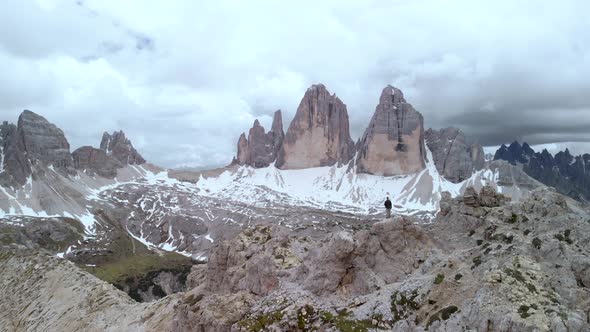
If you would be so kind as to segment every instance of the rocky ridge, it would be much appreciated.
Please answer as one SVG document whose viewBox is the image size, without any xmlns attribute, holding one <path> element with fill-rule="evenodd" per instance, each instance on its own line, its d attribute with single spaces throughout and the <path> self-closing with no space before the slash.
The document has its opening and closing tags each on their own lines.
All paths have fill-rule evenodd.
<svg viewBox="0 0 590 332">
<path fill-rule="evenodd" d="M 494 157 L 495 160 L 504 160 L 512 164 L 521 166 L 525 173 L 543 184 L 556 188 L 558 192 L 571 197 L 575 199 L 588 202 L 590 199 L 590 154 L 585 154 L 573 157 L 567 149 L 552 156 L 545 148 L 542 152 L 535 152 L 526 142 L 521 145 L 517 142 L 514 142 L 507 147 L 503 145 L 499 148 Z"/>
<path fill-rule="evenodd" d="M 42 259 L 36 254 L 14 248 L 2 253 L 0 263 L 6 277 L 0 286 L 11 301 L 1 301 L 0 320 L 3 326 L 19 326 L 26 330 L 54 327 L 68 328 L 82 322 L 87 330 L 122 328 L 135 331 L 162 329 L 173 331 L 230 331 L 295 330 L 358 331 L 381 330 L 402 331 L 499 330 L 586 331 L 590 326 L 590 221 L 587 207 L 546 188 L 538 189 L 521 202 L 513 203 L 490 187 L 484 187 L 479 192 L 469 188 L 462 197 L 453 199 L 447 194 L 443 195 L 440 214 L 434 223 L 424 225 L 409 217 L 359 224 L 355 229 L 316 231 L 309 237 L 297 229 L 271 224 L 253 224 L 231 239 L 217 243 L 207 264 L 195 265 L 187 279 L 188 290 L 145 305 L 131 302 L 115 289 L 55 258 Z M 27 303 L 32 299 L 44 308 L 34 321 L 19 303 Z M 45 279 L 19 278 L 34 269 L 47 271 Z M 60 296 L 47 297 L 56 292 L 54 281 L 68 280 L 57 291 Z M 68 319 L 69 315 L 80 315 L 79 319 Z M 84 308 L 78 308 L 77 303 L 84 303 Z"/>
<path fill-rule="evenodd" d="M 425 138 L 426 144 L 432 153 L 435 164 L 439 173 L 443 175 L 447 180 L 457 183 L 469 178 L 475 171 L 482 170 L 485 166 L 484 152 L 482 146 L 478 144 L 468 144 L 462 131 L 456 128 L 449 127 L 440 130 L 428 129 L 425 133 Z"/>
</svg>

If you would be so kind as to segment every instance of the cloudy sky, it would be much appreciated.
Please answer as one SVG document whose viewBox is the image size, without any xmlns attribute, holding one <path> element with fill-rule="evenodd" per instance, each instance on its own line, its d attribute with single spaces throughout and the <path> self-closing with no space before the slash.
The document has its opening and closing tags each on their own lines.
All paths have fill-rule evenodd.
<svg viewBox="0 0 590 332">
<path fill-rule="evenodd" d="M 287 127 L 307 86 L 321 81 L 347 104 L 354 141 L 362 134 L 375 108 L 381 89 L 388 83 L 403 89 L 407 99 L 424 115 L 426 127 L 459 126 L 485 145 L 496 145 L 516 139 L 534 144 L 568 141 L 590 142 L 590 2 L 586 0 L 543 1 L 361 0 L 292 1 L 96 0 L 1 0 L 0 5 L 0 119 L 15 122 L 22 109 L 32 109 L 64 129 L 73 149 L 83 145 L 98 145 L 102 132 L 123 129 L 146 159 L 166 167 L 219 165 L 230 162 L 240 132 L 247 131 L 256 117 L 268 128 L 274 111 L 282 108 Z"/>
</svg>

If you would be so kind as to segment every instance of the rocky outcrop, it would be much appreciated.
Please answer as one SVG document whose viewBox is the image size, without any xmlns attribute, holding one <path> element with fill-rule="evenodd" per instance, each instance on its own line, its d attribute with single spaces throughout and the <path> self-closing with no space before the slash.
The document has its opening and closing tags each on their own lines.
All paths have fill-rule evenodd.
<svg viewBox="0 0 590 332">
<path fill-rule="evenodd" d="M 112 134 L 104 133 L 100 144 L 100 149 L 106 152 L 108 155 L 113 157 L 124 165 L 136 165 L 145 163 L 146 161 L 134 148 L 129 139 L 127 139 L 123 131 L 116 131 Z"/>
<path fill-rule="evenodd" d="M 1 144 L 3 157 L 2 161 L 3 171 L 0 177 L 0 185 L 17 187 L 27 183 L 27 178 L 35 172 L 42 174 L 43 168 L 51 166 L 60 171 L 71 172 L 73 161 L 69 151 L 70 146 L 62 130 L 39 115 L 26 109 L 20 115 L 16 126 L 5 121 L 0 128 Z"/>
<path fill-rule="evenodd" d="M 310 86 L 300 103 L 295 116 L 289 126 L 281 149 L 278 156 L 276 166 L 282 169 L 298 169 L 325 166 L 340 165 L 348 163 L 353 157 L 355 152 L 355 147 L 349 133 L 349 120 L 346 105 L 334 94 L 330 94 L 324 85 L 318 84 Z"/>
<path fill-rule="evenodd" d="M 187 290 L 147 303 L 136 303 L 110 285 L 100 281 L 74 265 L 53 255 L 5 250 L 0 251 L 0 289 L 5 295 L 0 301 L 0 326 L 8 330 L 72 330 L 257 331 L 332 330 L 451 331 L 469 330 L 494 331 L 508 328 L 515 331 L 587 331 L 590 325 L 590 276 L 590 229 L 587 206 L 545 188 L 533 190 L 531 195 L 519 202 L 510 203 L 489 185 L 479 190 L 468 189 L 463 196 L 452 199 L 448 193 L 443 194 L 440 213 L 432 223 L 424 223 L 413 217 L 398 216 L 387 220 L 346 219 L 344 214 L 321 213 L 327 218 L 321 222 L 302 222 L 294 227 L 278 226 L 277 222 L 247 226 L 236 236 L 222 240 L 216 238 L 208 262 L 192 267 Z M 152 282 L 165 292 L 180 285 L 168 274 L 159 274 Z M 135 245 L 127 250 L 143 250 L 159 255 Z"/>
<path fill-rule="evenodd" d="M 72 158 L 70 154 L 70 146 L 62 130 L 39 115 L 30 111 L 26 110 L 19 116 L 18 123 L 18 134 L 28 157 L 32 160 L 36 160 L 47 166 L 51 165 L 64 168 L 72 166 Z"/>
<path fill-rule="evenodd" d="M 117 174 L 117 169 L 124 166 L 116 159 L 110 156 L 103 150 L 94 148 L 90 146 L 84 146 L 79 148 L 72 153 L 74 168 L 82 170 L 89 171 L 103 177 L 110 178 L 114 178 Z"/>
<path fill-rule="evenodd" d="M 563 151 L 558 153 L 553 156 L 545 149 L 541 152 L 535 152 L 526 142 L 522 146 L 517 142 L 513 142 L 509 147 L 503 146 L 496 152 L 494 160 L 504 160 L 514 165 L 520 165 L 526 174 L 538 181 L 548 186 L 554 187 L 559 192 L 578 200 L 586 201 L 590 201 L 590 154 L 586 154 L 577 156 L 572 156 L 568 150 Z"/>
<path fill-rule="evenodd" d="M 271 130 L 267 133 L 258 120 L 255 120 L 253 126 L 250 130 L 247 139 L 244 133 L 240 136 L 238 143 L 238 149 L 237 156 L 233 162 L 242 165 L 248 165 L 257 168 L 267 167 L 275 161 L 283 142 L 284 136 L 281 111 L 277 110 L 274 114 Z"/>
<path fill-rule="evenodd" d="M 0 128 L 0 132 L 2 151 L 2 161 L 1 161 L 3 172 L 0 173 L 0 184 L 5 187 L 15 187 L 23 185 L 27 180 L 28 177 L 32 174 L 31 163 L 25 154 L 24 148 L 22 143 L 19 139 L 18 130 L 17 126 L 4 121 Z"/>
<path fill-rule="evenodd" d="M 413 108 L 411 104 L 407 103 L 401 90 L 388 85 L 383 90 L 375 112 L 358 146 L 357 172 L 388 176 L 415 173 L 425 168 L 425 154 L 423 120 L 422 115 Z"/>
<path fill-rule="evenodd" d="M 483 169 L 485 162 L 483 148 L 478 144 L 467 144 L 465 136 L 462 131 L 456 128 L 449 127 L 439 130 L 428 129 L 425 133 L 425 137 L 426 145 L 432 153 L 435 165 L 439 173 L 447 179 L 452 182 L 458 183 L 470 177 L 474 171 Z"/>
</svg>

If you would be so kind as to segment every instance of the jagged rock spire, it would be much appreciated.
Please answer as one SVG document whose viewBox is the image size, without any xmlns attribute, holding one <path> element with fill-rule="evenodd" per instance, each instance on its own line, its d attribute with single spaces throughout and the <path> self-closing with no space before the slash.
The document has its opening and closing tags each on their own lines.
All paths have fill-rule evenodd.
<svg viewBox="0 0 590 332">
<path fill-rule="evenodd" d="M 127 139 L 123 131 L 116 131 L 111 134 L 104 132 L 100 145 L 100 149 L 116 159 L 124 165 L 144 164 L 146 161 L 135 149 L 129 139 Z"/>
<path fill-rule="evenodd" d="M 274 114 L 272 127 L 268 134 L 260 123 L 258 119 L 255 120 L 252 127 L 249 131 L 248 138 L 243 132 L 238 141 L 238 149 L 237 156 L 233 162 L 242 165 L 247 165 L 258 168 L 268 166 L 275 161 L 278 152 L 282 145 L 284 134 L 282 128 L 282 118 L 281 111 L 277 110 Z"/>
<path fill-rule="evenodd" d="M 300 103 L 295 116 L 290 124 L 285 137 L 282 148 L 277 159 L 277 166 L 283 169 L 294 169 L 344 164 L 350 161 L 355 152 L 355 146 L 350 136 L 349 127 L 349 120 L 346 105 L 334 94 L 330 94 L 323 84 L 315 84 L 308 89 Z"/>
<path fill-rule="evenodd" d="M 371 174 L 388 176 L 415 173 L 425 168 L 424 132 L 422 115 L 413 108 L 411 104 L 407 103 L 403 95 L 402 91 L 388 84 L 383 90 L 375 112 L 359 144 L 357 163 L 358 171 Z"/>
</svg>

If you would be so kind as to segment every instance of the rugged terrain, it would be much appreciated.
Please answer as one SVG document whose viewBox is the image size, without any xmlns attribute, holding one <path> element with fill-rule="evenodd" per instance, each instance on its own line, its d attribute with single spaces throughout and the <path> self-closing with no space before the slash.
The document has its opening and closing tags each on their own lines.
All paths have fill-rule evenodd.
<svg viewBox="0 0 590 332">
<path fill-rule="evenodd" d="M 369 126 L 356 146 L 351 140 L 346 105 L 320 83 L 308 88 L 285 135 L 280 110 L 275 113 L 269 132 L 258 121 L 238 139 L 236 156 L 228 166 L 206 171 L 170 171 L 147 163 L 123 132 L 104 133 L 99 148 L 84 146 L 72 152 L 63 131 L 40 115 L 24 110 L 16 125 L 5 122 L 0 128 L 0 254 L 1 288 L 5 296 L 0 302 L 0 331 L 73 330 L 98 331 L 265 331 L 364 331 L 368 330 L 429 331 L 475 330 L 480 331 L 588 331 L 589 321 L 589 214 L 583 197 L 567 198 L 544 186 L 545 178 L 529 176 L 530 155 L 483 160 L 483 149 L 454 128 L 424 130 L 422 116 L 405 100 L 401 91 L 389 85 L 384 89 Z M 392 197 L 395 219 L 385 220 L 382 206 L 385 196 Z M 577 184 L 566 171 L 552 172 L 561 183 Z M 575 171 L 580 166 L 565 155 L 554 160 L 571 160 L 564 170 Z"/>
<path fill-rule="evenodd" d="M 587 331 L 590 326 L 590 219 L 585 206 L 545 188 L 536 190 L 523 202 L 513 203 L 485 186 L 480 194 L 470 188 L 464 196 L 453 200 L 445 193 L 440 212 L 433 223 L 425 224 L 410 217 L 397 217 L 391 220 L 369 221 L 354 226 L 343 221 L 338 229 L 315 230 L 312 236 L 306 236 L 306 226 L 296 230 L 266 222 L 249 226 L 233 238 L 215 245 L 207 264 L 193 266 L 187 282 L 188 290 L 147 304 L 135 303 L 119 291 L 63 260 L 16 246 L 3 250 L 0 263 L 3 271 L 0 323 L 4 330 L 79 329 L 90 331 L 106 330 L 237 331 L 289 330 L 296 331 L 327 330 L 357 331 L 380 330 L 407 331 L 423 330 L 434 331 L 476 330 L 481 331 Z"/>
<path fill-rule="evenodd" d="M 569 196 L 575 199 L 587 202 L 590 201 L 590 154 L 585 154 L 577 156 L 572 156 L 568 149 L 557 153 L 554 156 L 545 149 L 541 152 L 535 152 L 526 142 L 522 145 L 515 141 L 508 146 L 502 145 L 495 154 L 494 160 L 504 160 L 512 164 L 521 166 L 525 173 L 531 177 L 548 186 L 555 187 L 561 193 Z"/>
</svg>

